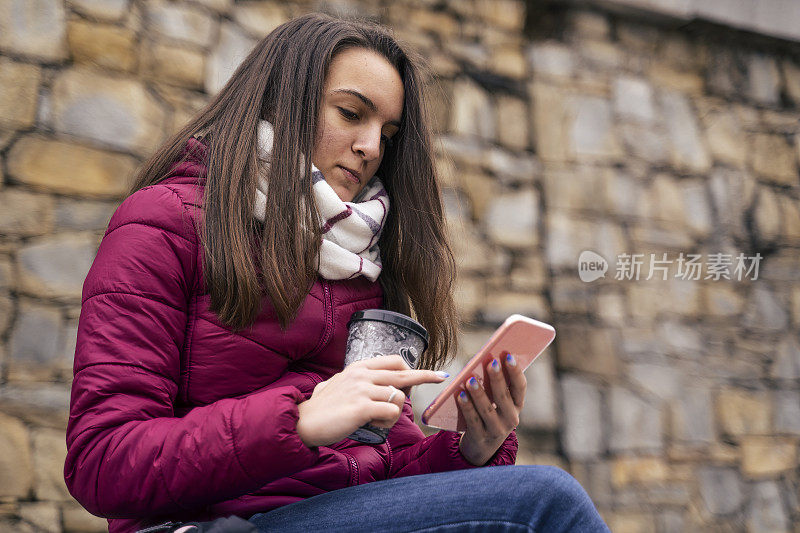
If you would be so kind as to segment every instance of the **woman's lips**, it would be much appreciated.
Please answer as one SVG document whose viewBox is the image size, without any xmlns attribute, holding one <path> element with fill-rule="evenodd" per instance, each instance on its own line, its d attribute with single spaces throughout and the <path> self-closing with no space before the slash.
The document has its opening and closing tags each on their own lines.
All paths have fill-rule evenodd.
<svg viewBox="0 0 800 533">
<path fill-rule="evenodd" d="M 357 184 L 360 184 L 360 181 L 358 177 L 349 170 L 347 168 L 343 167 L 338 167 L 342 169 L 345 176 L 352 181 Z"/>
</svg>

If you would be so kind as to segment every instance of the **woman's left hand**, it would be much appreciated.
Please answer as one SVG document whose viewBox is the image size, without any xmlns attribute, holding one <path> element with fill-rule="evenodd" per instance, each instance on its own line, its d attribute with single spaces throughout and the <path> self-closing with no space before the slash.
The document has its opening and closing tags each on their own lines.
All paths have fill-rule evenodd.
<svg viewBox="0 0 800 533">
<path fill-rule="evenodd" d="M 483 465 L 494 455 L 511 431 L 517 427 L 521 410 L 524 403 L 527 382 L 522 370 L 509 353 L 498 359 L 493 358 L 485 369 L 484 376 L 489 382 L 494 404 L 478 381 L 474 376 L 464 383 L 464 390 L 456 395 L 456 402 L 467 424 L 467 429 L 460 439 L 460 452 L 471 463 L 478 466 Z"/>
</svg>

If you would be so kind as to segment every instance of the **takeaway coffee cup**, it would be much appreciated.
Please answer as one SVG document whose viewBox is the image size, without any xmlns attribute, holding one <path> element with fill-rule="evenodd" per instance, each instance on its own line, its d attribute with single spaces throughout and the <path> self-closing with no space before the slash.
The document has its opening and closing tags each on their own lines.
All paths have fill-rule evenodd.
<svg viewBox="0 0 800 533">
<path fill-rule="evenodd" d="M 400 313 L 379 309 L 369 309 L 353 313 L 348 323 L 349 332 L 346 348 L 344 364 L 346 366 L 357 361 L 385 355 L 399 354 L 412 369 L 417 367 L 420 358 L 428 345 L 428 334 L 423 326 L 411 318 Z M 354 440 L 371 444 L 379 444 L 384 443 L 390 429 L 378 427 L 367 423 L 348 437 Z"/>
</svg>

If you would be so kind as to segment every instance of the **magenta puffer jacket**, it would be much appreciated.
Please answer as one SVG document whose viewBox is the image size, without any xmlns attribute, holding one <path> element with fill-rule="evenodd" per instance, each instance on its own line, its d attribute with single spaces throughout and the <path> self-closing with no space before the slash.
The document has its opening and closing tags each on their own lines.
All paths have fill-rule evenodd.
<svg viewBox="0 0 800 533">
<path fill-rule="evenodd" d="M 384 445 L 366 445 L 347 439 L 333 445 L 309 448 L 296 435 L 297 405 L 309 397 L 315 385 L 342 370 L 348 318 L 355 311 L 382 306 L 381 286 L 362 277 L 344 281 L 317 280 L 288 331 L 281 331 L 268 297 L 253 327 L 234 333 L 209 310 L 209 297 L 203 285 L 202 250 L 198 237 L 205 169 L 199 158 L 174 166 L 171 178 L 130 195 L 114 214 L 84 284 L 67 433 L 66 483 L 72 495 L 90 512 L 108 518 L 110 532 L 129 532 L 168 520 L 206 520 L 235 514 L 244 518 L 335 489 L 389 478 L 472 467 L 458 451 L 458 433 L 442 431 L 426 438 L 414 422 L 409 400 Z M 514 464 L 518 442 L 513 432 L 488 464 Z M 202 155 L 204 148 L 192 139 L 191 148 Z"/>
</svg>

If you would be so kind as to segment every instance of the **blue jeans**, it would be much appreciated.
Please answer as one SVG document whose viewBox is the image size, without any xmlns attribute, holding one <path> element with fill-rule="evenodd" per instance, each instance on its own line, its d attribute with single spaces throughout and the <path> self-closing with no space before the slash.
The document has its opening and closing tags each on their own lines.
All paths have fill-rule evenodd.
<svg viewBox="0 0 800 533">
<path fill-rule="evenodd" d="M 563 470 L 550 466 L 498 466 L 405 477 L 380 481 L 341 489 L 320 495 L 264 513 L 254 515 L 249 519 L 262 531 L 289 533 L 308 533 L 316 531 L 363 532 L 610 532 L 588 495 L 576 480 Z"/>
</svg>

